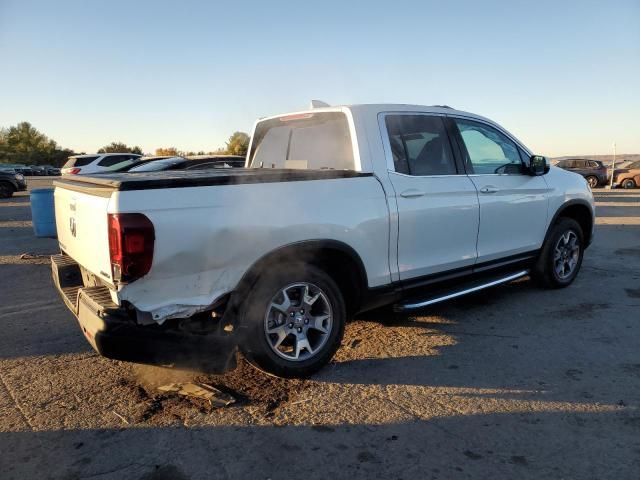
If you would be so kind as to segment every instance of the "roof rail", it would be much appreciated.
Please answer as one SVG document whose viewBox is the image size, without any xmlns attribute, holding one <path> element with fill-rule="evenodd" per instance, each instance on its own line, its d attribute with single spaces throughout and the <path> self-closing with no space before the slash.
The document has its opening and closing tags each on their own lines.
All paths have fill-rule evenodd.
<svg viewBox="0 0 640 480">
<path fill-rule="evenodd" d="M 453 108 L 447 105 L 432 105 L 432 107 L 443 108 L 449 109 L 453 109 Z"/>
</svg>

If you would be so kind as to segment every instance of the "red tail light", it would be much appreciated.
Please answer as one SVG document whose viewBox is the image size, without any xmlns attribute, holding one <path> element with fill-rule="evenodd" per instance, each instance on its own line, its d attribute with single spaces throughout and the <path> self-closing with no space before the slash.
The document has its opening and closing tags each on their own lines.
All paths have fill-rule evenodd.
<svg viewBox="0 0 640 480">
<path fill-rule="evenodd" d="M 72 168 L 66 173 L 71 174 L 77 174 L 82 170 L 79 168 Z"/>
<path fill-rule="evenodd" d="M 109 246 L 113 280 L 121 282 L 131 282 L 147 274 L 151 267 L 152 263 L 155 237 L 153 224 L 145 215 L 137 213 L 126 213 L 124 214 L 108 214 Z"/>
</svg>

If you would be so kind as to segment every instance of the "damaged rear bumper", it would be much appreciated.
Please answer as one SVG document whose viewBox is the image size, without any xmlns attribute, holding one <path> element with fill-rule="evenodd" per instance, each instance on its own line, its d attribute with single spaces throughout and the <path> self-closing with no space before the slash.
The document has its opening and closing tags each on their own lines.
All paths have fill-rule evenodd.
<svg viewBox="0 0 640 480">
<path fill-rule="evenodd" d="M 180 330 L 174 326 L 166 325 L 138 325 L 125 309 L 113 303 L 108 288 L 103 286 L 84 287 L 79 265 L 68 255 L 53 255 L 51 259 L 53 282 L 68 308 L 73 312 L 86 339 L 98 353 L 108 358 L 145 364 L 166 365 L 212 372 L 222 372 L 235 367 L 235 359 L 236 345 L 232 334 L 222 333 L 193 333 Z"/>
</svg>

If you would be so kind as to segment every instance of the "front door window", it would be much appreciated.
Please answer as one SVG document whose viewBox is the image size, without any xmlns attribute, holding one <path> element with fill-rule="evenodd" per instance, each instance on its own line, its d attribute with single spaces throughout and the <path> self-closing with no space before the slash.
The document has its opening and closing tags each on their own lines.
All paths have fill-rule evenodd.
<svg viewBox="0 0 640 480">
<path fill-rule="evenodd" d="M 522 162 L 516 146 L 508 137 L 497 130 L 481 123 L 463 119 L 454 119 L 466 148 L 466 156 L 467 172 L 477 174 L 496 174 L 500 173 L 513 174 L 522 174 Z"/>
</svg>

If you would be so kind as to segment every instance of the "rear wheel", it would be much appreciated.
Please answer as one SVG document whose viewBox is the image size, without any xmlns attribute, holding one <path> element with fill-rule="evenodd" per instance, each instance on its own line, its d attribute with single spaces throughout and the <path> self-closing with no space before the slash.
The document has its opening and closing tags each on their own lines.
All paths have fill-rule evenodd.
<svg viewBox="0 0 640 480">
<path fill-rule="evenodd" d="M 240 348 L 251 363 L 269 373 L 284 377 L 305 377 L 315 372 L 329 362 L 339 346 L 343 336 L 346 313 L 344 300 L 337 286 L 330 276 L 316 267 L 301 264 L 288 266 L 280 271 L 263 274 L 248 294 L 240 309 L 239 322 Z"/>
<path fill-rule="evenodd" d="M 622 183 L 622 187 L 626 189 L 632 189 L 636 188 L 636 184 L 634 180 L 632 179 L 624 179 Z"/>
<path fill-rule="evenodd" d="M 576 221 L 570 218 L 560 218 L 553 227 L 543 247 L 532 273 L 532 277 L 542 286 L 546 288 L 562 288 L 571 284 L 577 276 L 583 259 L 584 237 L 581 227 Z"/>
<path fill-rule="evenodd" d="M 592 188 L 592 189 L 597 187 L 599 183 L 598 178 L 595 176 L 591 175 L 586 177 L 586 180 L 590 188 Z"/>
<path fill-rule="evenodd" d="M 4 182 L 0 182 L 0 198 L 11 198 L 14 192 L 13 186 L 8 183 Z"/>
</svg>

